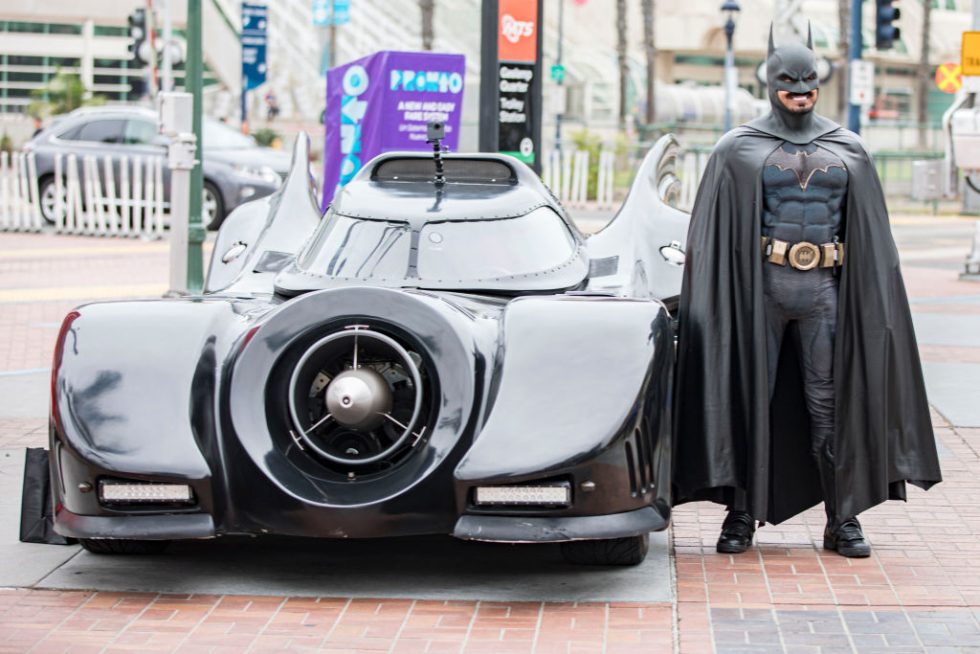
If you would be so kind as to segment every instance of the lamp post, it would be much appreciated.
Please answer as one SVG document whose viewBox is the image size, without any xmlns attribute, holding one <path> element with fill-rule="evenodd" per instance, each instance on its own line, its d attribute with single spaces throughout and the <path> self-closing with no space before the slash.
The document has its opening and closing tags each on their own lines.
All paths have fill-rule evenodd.
<svg viewBox="0 0 980 654">
<path fill-rule="evenodd" d="M 737 83 L 737 75 L 734 63 L 733 46 L 733 37 L 736 25 L 735 20 L 741 8 L 735 0 L 726 0 L 720 8 L 727 18 L 724 27 L 726 38 L 726 48 L 724 68 L 725 105 L 724 112 L 724 132 L 729 131 L 732 127 L 734 90 Z"/>
</svg>

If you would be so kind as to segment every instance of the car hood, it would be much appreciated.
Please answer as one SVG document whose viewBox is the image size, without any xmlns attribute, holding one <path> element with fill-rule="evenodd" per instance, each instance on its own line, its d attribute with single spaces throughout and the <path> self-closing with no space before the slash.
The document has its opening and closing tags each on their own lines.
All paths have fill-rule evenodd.
<svg viewBox="0 0 980 654">
<path fill-rule="evenodd" d="M 290 155 L 286 152 L 269 148 L 240 148 L 218 149 L 205 147 L 204 155 L 206 159 L 218 161 L 223 163 L 243 165 L 255 167 L 268 166 L 282 176 L 289 172 L 290 164 Z"/>
</svg>

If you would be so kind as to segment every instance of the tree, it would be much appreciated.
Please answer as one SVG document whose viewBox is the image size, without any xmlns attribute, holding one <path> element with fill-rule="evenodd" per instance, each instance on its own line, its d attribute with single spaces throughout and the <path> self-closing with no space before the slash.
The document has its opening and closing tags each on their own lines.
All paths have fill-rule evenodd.
<svg viewBox="0 0 980 654">
<path fill-rule="evenodd" d="M 918 135 L 918 146 L 921 151 L 928 147 L 928 97 L 932 80 L 931 69 L 929 61 L 932 5 L 932 0 L 922 0 L 923 12 L 920 58 L 918 69 L 917 107 Z"/>
<path fill-rule="evenodd" d="M 421 12 L 421 20 L 422 50 L 429 51 L 433 50 L 434 36 L 434 12 L 435 0 L 419 0 L 419 4 Z"/>
<path fill-rule="evenodd" d="M 628 81 L 627 50 L 626 5 L 626 0 L 617 0 L 616 7 L 617 49 L 617 54 L 619 73 L 619 125 L 621 129 L 625 128 L 627 120 L 627 85 Z"/>
<path fill-rule="evenodd" d="M 67 113 L 84 105 L 98 105 L 104 103 L 104 98 L 100 96 L 94 96 L 86 100 L 84 86 L 78 74 L 67 73 L 59 70 L 48 82 L 44 88 L 35 90 L 31 93 L 33 100 L 28 106 L 27 113 L 36 118 L 44 118 L 46 114 L 54 115 Z"/>
<path fill-rule="evenodd" d="M 644 48 L 646 59 L 646 102 L 645 123 L 649 125 L 655 122 L 655 73 L 656 55 L 654 25 L 654 13 L 655 5 L 654 0 L 642 0 L 644 35 Z"/>
</svg>

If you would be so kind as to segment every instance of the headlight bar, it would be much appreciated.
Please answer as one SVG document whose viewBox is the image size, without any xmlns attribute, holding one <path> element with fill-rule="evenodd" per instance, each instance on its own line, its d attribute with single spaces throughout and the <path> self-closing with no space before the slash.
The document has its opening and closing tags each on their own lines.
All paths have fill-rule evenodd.
<svg viewBox="0 0 980 654">
<path fill-rule="evenodd" d="M 105 503 L 194 503 L 193 491 L 189 485 L 183 484 L 127 481 L 104 479 L 99 481 L 99 499 Z"/>
</svg>

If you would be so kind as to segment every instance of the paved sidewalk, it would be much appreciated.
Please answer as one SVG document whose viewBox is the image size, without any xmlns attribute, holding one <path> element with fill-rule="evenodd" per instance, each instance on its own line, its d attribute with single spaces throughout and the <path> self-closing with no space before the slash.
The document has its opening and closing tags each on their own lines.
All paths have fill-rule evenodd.
<svg viewBox="0 0 980 654">
<path fill-rule="evenodd" d="M 980 330 L 970 331 L 980 312 L 980 286 L 956 279 L 972 231 L 972 221 L 912 216 L 894 221 L 930 391 L 945 481 L 927 493 L 910 487 L 908 503 L 889 502 L 861 516 L 875 549 L 872 558 L 852 561 L 821 550 L 823 515 L 820 507 L 779 526 L 767 526 L 758 531 L 757 546 L 742 556 L 720 556 L 713 551 L 723 509 L 706 504 L 677 507 L 674 516 L 675 601 L 659 603 L 488 602 L 223 595 L 200 595 L 0 589 L 0 652 L 118 652 L 141 651 L 220 652 L 328 651 L 333 652 L 720 652 L 980 652 L 980 420 L 980 380 Z M 119 240 L 0 234 L 0 452 L 46 443 L 46 416 L 21 408 L 37 398 L 12 403 L 2 389 L 46 371 L 58 322 L 70 307 L 87 299 L 154 294 L 166 276 L 166 249 L 161 244 Z"/>
</svg>

